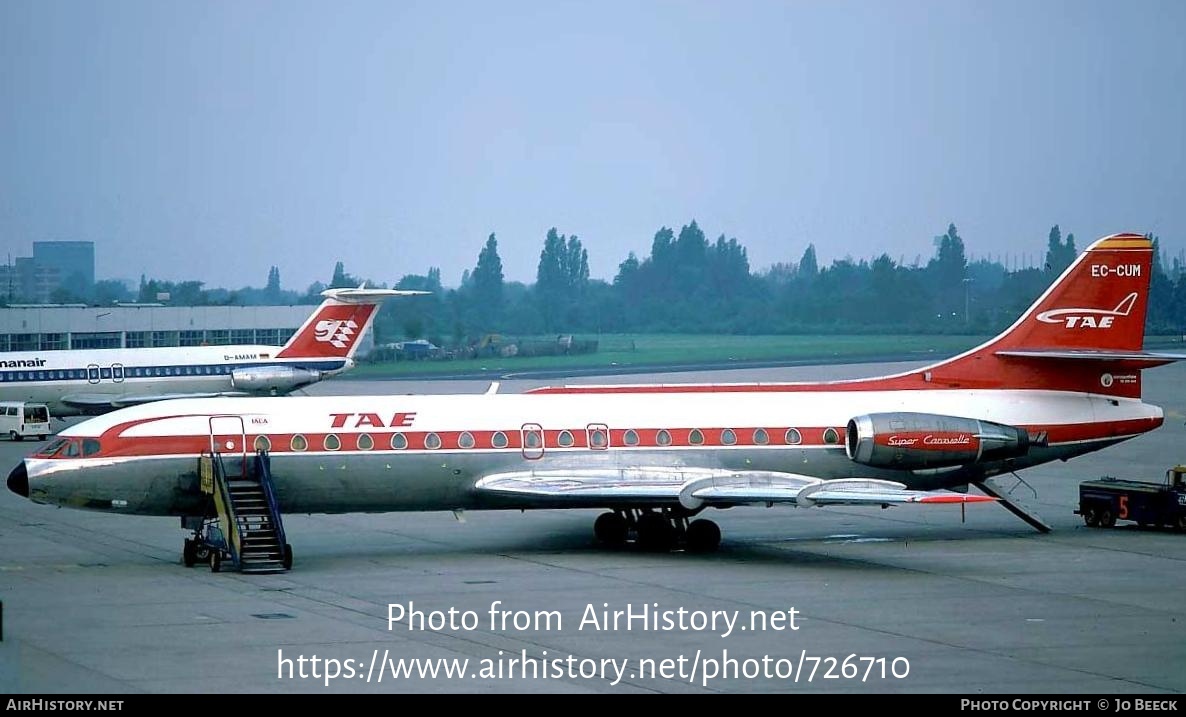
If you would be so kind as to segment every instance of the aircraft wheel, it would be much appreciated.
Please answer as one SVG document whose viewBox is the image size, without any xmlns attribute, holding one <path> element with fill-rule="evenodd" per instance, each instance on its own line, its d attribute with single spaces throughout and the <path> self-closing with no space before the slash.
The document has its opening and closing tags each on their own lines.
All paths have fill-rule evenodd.
<svg viewBox="0 0 1186 717">
<path fill-rule="evenodd" d="M 1083 512 L 1083 518 L 1086 526 L 1093 528 L 1099 527 L 1099 517 L 1098 513 L 1094 507 L 1088 508 Z"/>
<path fill-rule="evenodd" d="M 284 544 L 283 566 L 286 570 L 290 570 L 292 568 L 293 560 L 293 551 L 291 545 L 287 543 Z"/>
<path fill-rule="evenodd" d="M 183 547 L 183 563 L 187 568 L 192 567 L 196 564 L 197 561 L 194 541 L 190 539 L 185 539 Z"/>
<path fill-rule="evenodd" d="M 221 555 L 221 551 L 217 550 L 210 551 L 210 571 L 216 573 L 221 571 L 221 566 L 222 560 Z"/>
<path fill-rule="evenodd" d="M 611 547 L 620 547 L 626 543 L 629 527 L 627 521 L 621 514 L 614 512 L 609 512 L 599 515 L 594 525 L 594 533 L 597 540 Z"/>
<path fill-rule="evenodd" d="M 687 529 L 686 536 L 686 543 L 688 551 L 696 553 L 707 553 L 716 551 L 719 547 L 721 539 L 721 532 L 719 526 L 713 521 L 705 519 L 698 519 L 691 522 Z"/>
<path fill-rule="evenodd" d="M 1099 515 L 1099 521 L 1101 526 L 1107 528 L 1115 527 L 1116 519 L 1115 515 L 1112 511 L 1111 507 L 1105 507 L 1100 510 Z"/>
<path fill-rule="evenodd" d="M 639 519 L 637 525 L 638 542 L 643 549 L 658 552 L 669 551 L 673 546 L 675 538 L 675 531 L 670 521 L 660 513 L 654 512 L 646 512 Z"/>
</svg>

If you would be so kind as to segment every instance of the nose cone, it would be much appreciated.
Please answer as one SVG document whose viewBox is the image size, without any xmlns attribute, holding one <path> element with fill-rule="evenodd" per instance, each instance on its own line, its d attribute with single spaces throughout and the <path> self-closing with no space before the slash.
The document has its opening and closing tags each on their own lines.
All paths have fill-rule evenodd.
<svg viewBox="0 0 1186 717">
<path fill-rule="evenodd" d="M 29 498 L 29 487 L 28 474 L 24 463 L 22 460 L 10 473 L 7 480 L 7 485 L 10 491 L 26 498 Z"/>
</svg>

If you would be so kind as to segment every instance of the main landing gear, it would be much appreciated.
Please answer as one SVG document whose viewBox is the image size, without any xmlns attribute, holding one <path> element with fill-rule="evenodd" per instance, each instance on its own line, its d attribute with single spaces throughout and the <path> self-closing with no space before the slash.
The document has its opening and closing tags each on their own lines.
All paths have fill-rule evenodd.
<svg viewBox="0 0 1186 717">
<path fill-rule="evenodd" d="M 659 552 L 669 551 L 682 547 L 689 552 L 706 553 L 717 551 L 721 540 L 721 530 L 715 522 L 705 519 L 692 519 L 691 515 L 669 509 L 655 510 L 629 509 L 604 513 L 598 517 L 594 525 L 594 532 L 597 539 L 609 547 L 624 547 L 633 534 L 636 544 L 644 550 Z"/>
</svg>

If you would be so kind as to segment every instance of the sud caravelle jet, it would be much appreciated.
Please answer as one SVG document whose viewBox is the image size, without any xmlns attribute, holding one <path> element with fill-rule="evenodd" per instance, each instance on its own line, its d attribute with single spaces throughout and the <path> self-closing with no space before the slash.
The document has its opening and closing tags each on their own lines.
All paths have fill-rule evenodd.
<svg viewBox="0 0 1186 717">
<path fill-rule="evenodd" d="M 992 476 L 1087 453 L 1151 431 L 1163 424 L 1163 410 L 1141 401 L 1141 370 L 1186 357 L 1142 351 L 1152 248 L 1146 237 L 1120 233 L 1091 245 L 1008 330 L 977 348 L 933 365 L 886 377 L 821 383 L 597 386 L 549 387 L 522 394 L 349 396 L 178 400 L 128 408 L 72 426 L 53 444 L 19 464 L 8 477 L 8 488 L 37 502 L 123 513 L 183 516 L 183 527 L 206 515 L 208 501 L 199 489 L 199 455 L 209 451 L 245 458 L 250 450 L 268 450 L 276 495 L 284 512 L 325 513 L 478 509 L 605 508 L 594 529 L 601 541 L 618 545 L 633 535 L 646 547 L 715 550 L 721 537 L 715 522 L 695 517 L 708 508 L 785 504 L 797 506 L 924 504 L 994 500 L 966 490 L 971 483 L 992 494 Z"/>
<path fill-rule="evenodd" d="M 428 292 L 359 288 L 323 290 L 324 300 L 284 346 L 236 345 L 16 352 L 0 354 L 0 400 L 47 403 L 53 416 L 94 415 L 133 405 L 176 398 L 285 394 L 351 368 L 358 339 L 373 321 L 379 304 L 389 297 L 423 294 Z"/>
</svg>

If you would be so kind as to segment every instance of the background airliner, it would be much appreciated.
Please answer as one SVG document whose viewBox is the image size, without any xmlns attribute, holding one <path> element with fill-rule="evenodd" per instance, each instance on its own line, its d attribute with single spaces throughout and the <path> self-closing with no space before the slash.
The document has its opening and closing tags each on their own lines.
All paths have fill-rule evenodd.
<svg viewBox="0 0 1186 717">
<path fill-rule="evenodd" d="M 183 516 L 183 525 L 194 525 L 209 514 L 209 500 L 199 489 L 199 454 L 212 451 L 236 457 L 267 450 L 276 492 L 283 511 L 322 513 L 505 508 L 605 508 L 594 529 L 603 542 L 619 545 L 633 535 L 644 545 L 664 550 L 681 542 L 691 550 L 715 550 L 721 534 L 714 522 L 696 517 L 707 508 L 785 504 L 797 506 L 924 504 L 990 500 L 967 492 L 969 484 L 984 486 L 995 475 L 1094 451 L 1155 429 L 1163 423 L 1162 409 L 1141 401 L 1141 370 L 1185 357 L 1142 351 L 1152 246 L 1143 236 L 1123 234 L 1103 238 L 1088 248 L 1008 330 L 977 348 L 930 366 L 887 377 L 822 383 L 549 387 L 524 394 L 247 398 L 172 401 L 125 409 L 72 426 L 54 443 L 20 463 L 9 475 L 8 488 L 37 502 L 123 513 Z"/>
<path fill-rule="evenodd" d="M 174 398 L 284 394 L 349 369 L 359 338 L 372 323 L 379 304 L 387 298 L 428 293 L 415 291 L 369 289 L 364 287 L 323 291 L 324 300 L 284 346 L 244 345 L 13 352 L 0 354 L 0 400 L 45 402 L 54 416 L 98 414 L 131 405 Z"/>
</svg>

